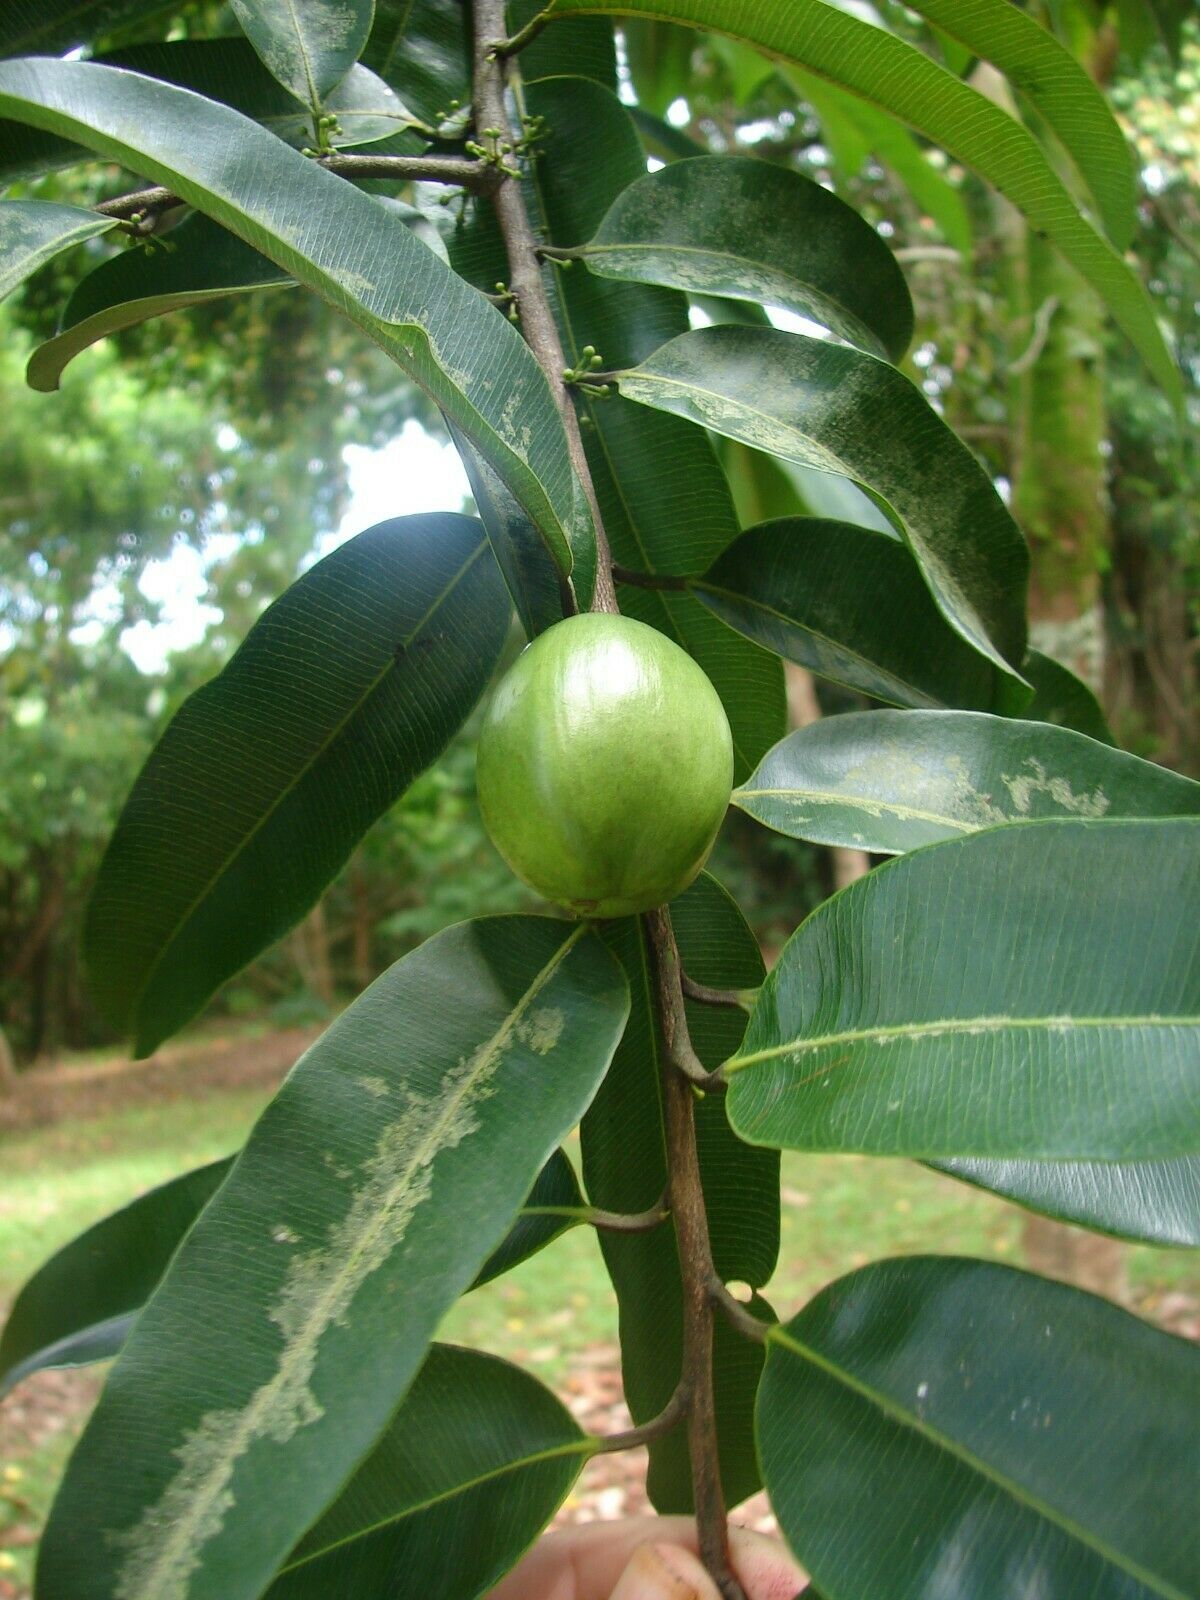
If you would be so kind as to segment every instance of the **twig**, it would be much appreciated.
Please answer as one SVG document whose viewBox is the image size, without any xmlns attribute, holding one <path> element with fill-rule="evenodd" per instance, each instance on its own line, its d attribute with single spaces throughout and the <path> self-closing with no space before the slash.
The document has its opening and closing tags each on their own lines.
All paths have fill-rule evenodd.
<svg viewBox="0 0 1200 1600">
<path fill-rule="evenodd" d="M 491 197 L 508 256 L 510 271 L 509 286 L 516 298 L 522 330 L 549 383 L 563 421 L 573 467 L 588 499 L 595 527 L 598 558 L 592 609 L 614 613 L 618 610 L 610 569 L 611 557 L 585 453 L 578 418 L 562 375 L 568 364 L 542 280 L 537 245 L 519 181 L 501 170 Z M 505 98 L 506 62 L 494 45 L 505 33 L 505 0 L 477 0 L 474 7 L 475 49 L 473 102 L 477 127 L 509 127 Z"/>
<path fill-rule="evenodd" d="M 694 1096 L 683 1063 L 692 1052 L 680 978 L 680 961 L 669 913 L 664 906 L 644 916 L 653 958 L 662 1041 L 662 1083 L 668 1159 L 668 1196 L 675 1225 L 683 1295 L 683 1383 L 687 1392 L 688 1436 L 700 1557 L 725 1600 L 746 1600 L 730 1563 L 726 1506 L 718 1462 L 713 1371 L 714 1307 L 711 1286 L 717 1277 L 713 1263 L 695 1133 Z"/>
<path fill-rule="evenodd" d="M 682 1421 L 687 1409 L 687 1397 L 682 1383 L 675 1391 L 665 1407 L 657 1416 L 638 1426 L 604 1436 L 597 1436 L 595 1454 L 605 1454 L 628 1450 L 650 1443 L 670 1432 Z"/>
<path fill-rule="evenodd" d="M 1021 355 L 1009 363 L 1009 375 L 1020 375 L 1033 366 L 1040 356 L 1048 339 L 1052 320 L 1059 306 L 1059 299 L 1052 295 L 1045 299 L 1035 312 L 1032 336 L 1028 345 Z"/>
<path fill-rule="evenodd" d="M 316 159 L 316 164 L 339 176 L 348 178 L 438 182 L 485 192 L 496 185 L 497 174 L 489 162 L 451 157 L 392 157 L 349 155 L 332 155 Z M 157 186 L 129 193 L 98 204 L 92 209 L 103 215 L 124 219 L 189 203 L 168 188 Z"/>
</svg>

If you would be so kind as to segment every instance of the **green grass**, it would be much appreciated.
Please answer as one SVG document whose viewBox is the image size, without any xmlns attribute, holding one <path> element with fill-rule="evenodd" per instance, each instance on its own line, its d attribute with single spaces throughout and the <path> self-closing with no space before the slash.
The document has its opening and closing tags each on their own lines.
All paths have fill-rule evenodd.
<svg viewBox="0 0 1200 1600">
<path fill-rule="evenodd" d="M 214 1090 L 196 1098 L 137 1103 L 105 1114 L 62 1121 L 8 1141 L 0 1179 L 0 1301 L 8 1300 L 45 1256 L 95 1220 L 155 1183 L 237 1148 L 265 1100 L 265 1090 Z M 783 1161 L 784 1211 L 780 1265 L 767 1292 L 780 1315 L 788 1316 L 823 1283 L 878 1256 L 931 1250 L 1019 1261 L 1021 1213 L 1007 1204 L 910 1163 L 854 1157 L 788 1156 Z M 592 1231 L 578 1228 L 512 1273 L 459 1302 L 443 1324 L 442 1336 L 520 1360 L 552 1384 L 562 1379 L 585 1349 L 616 1340 L 616 1315 Z M 5 1448 L 0 1433 L 0 1551 L 3 1547 L 6 1486 L 43 1514 L 74 1438 L 70 1430 L 35 1451 Z M 1130 1248 L 1129 1268 L 1135 1303 L 1151 1311 L 1156 1298 L 1173 1290 L 1200 1295 L 1200 1253 Z M 26 1581 L 31 1552 L 19 1549 L 0 1561 L 0 1576 Z M 5 1483 L 4 1468 L 19 1475 Z"/>
</svg>

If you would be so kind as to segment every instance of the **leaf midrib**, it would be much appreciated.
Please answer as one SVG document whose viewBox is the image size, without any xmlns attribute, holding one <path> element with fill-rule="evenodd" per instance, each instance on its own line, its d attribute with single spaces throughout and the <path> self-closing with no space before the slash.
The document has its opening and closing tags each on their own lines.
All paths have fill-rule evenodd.
<svg viewBox="0 0 1200 1600">
<path fill-rule="evenodd" d="M 392 655 L 287 785 L 281 790 L 250 831 L 245 834 L 237 846 L 222 862 L 180 917 L 174 930 L 159 949 L 129 1007 L 129 1016 L 136 1017 L 140 1006 L 159 968 L 201 905 L 275 815 L 283 804 L 323 758 L 348 725 L 374 695 L 387 676 L 399 664 Z M 412 630 L 401 640 L 406 650 L 473 565 L 489 547 L 484 537 L 472 553 L 446 584 Z"/>
<path fill-rule="evenodd" d="M 1188 1596 L 1172 1584 L 1166 1584 L 1155 1574 L 1130 1561 L 1099 1538 L 988 1463 L 929 1424 L 905 1410 L 887 1394 L 854 1375 L 776 1324 L 768 1330 L 767 1341 L 773 1341 L 874 1405 L 891 1420 L 922 1437 L 999 1488 L 1014 1501 L 1026 1507 L 1111 1563 L 1116 1568 L 1143 1583 L 1166 1600 L 1189 1600 Z"/>
<path fill-rule="evenodd" d="M 359 1233 L 355 1248 L 347 1253 L 340 1271 L 335 1274 L 282 1351 L 274 1375 L 255 1390 L 230 1441 L 191 1498 L 190 1515 L 177 1517 L 150 1570 L 150 1581 L 170 1563 L 182 1540 L 185 1550 L 219 1487 L 226 1464 L 238 1462 L 256 1439 L 255 1424 L 284 1385 L 296 1360 L 321 1339 L 319 1330 L 329 1325 L 330 1309 L 339 1301 L 345 1281 L 352 1275 L 365 1249 L 364 1240 L 372 1240 L 388 1226 L 395 1195 L 407 1194 L 414 1172 L 436 1160 L 447 1128 L 454 1124 L 481 1077 L 507 1042 L 530 1005 L 589 927 L 580 922 L 551 956 L 488 1040 L 475 1052 L 475 1067 L 449 1096 L 435 1122 L 399 1172 L 367 1228 Z M 219 1528 L 198 1543 L 197 1552 L 219 1536 Z"/>
<path fill-rule="evenodd" d="M 742 1056 L 731 1057 L 722 1068 L 723 1074 L 730 1074 L 761 1061 L 808 1054 L 832 1046 L 882 1042 L 886 1040 L 994 1033 L 1006 1031 L 1061 1031 L 1134 1029 L 1144 1027 L 1179 1028 L 1200 1028 L 1200 1015 L 1135 1014 L 1107 1017 L 1078 1016 L 1058 1014 L 1041 1017 L 1017 1017 L 1006 1015 L 986 1015 L 927 1020 L 795 1039 Z"/>
<path fill-rule="evenodd" d="M 851 794 L 811 789 L 787 789 L 771 788 L 761 789 L 739 788 L 731 796 L 732 802 L 740 806 L 742 800 L 756 798 L 777 798 L 790 800 L 798 804 L 810 802 L 836 804 L 860 810 L 869 815 L 885 811 L 905 820 L 926 821 L 968 833 L 993 824 L 978 824 L 960 821 L 945 815 L 886 800 L 872 800 Z"/>
</svg>

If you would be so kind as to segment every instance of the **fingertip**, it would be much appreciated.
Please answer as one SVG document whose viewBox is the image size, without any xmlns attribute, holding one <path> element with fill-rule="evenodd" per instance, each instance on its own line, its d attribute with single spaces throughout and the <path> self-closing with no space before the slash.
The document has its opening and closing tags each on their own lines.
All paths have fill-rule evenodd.
<svg viewBox="0 0 1200 1600">
<path fill-rule="evenodd" d="M 649 1543 L 641 1546 L 633 1555 L 612 1594 L 611 1600 L 720 1600 L 718 1592 L 702 1566 L 691 1553 L 678 1546 L 662 1543 Z"/>
<path fill-rule="evenodd" d="M 746 1529 L 730 1527 L 730 1550 L 735 1570 L 747 1594 L 747 1600 L 795 1600 L 808 1583 L 807 1575 L 778 1539 Z"/>
</svg>

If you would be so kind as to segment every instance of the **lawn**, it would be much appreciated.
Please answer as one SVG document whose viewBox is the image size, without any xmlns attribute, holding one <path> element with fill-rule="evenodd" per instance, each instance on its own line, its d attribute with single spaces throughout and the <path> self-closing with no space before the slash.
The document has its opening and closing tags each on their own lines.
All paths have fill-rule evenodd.
<svg viewBox="0 0 1200 1600">
<path fill-rule="evenodd" d="M 136 1102 L 98 1114 L 64 1119 L 7 1139 L 0 1174 L 0 1304 L 6 1303 L 47 1254 L 96 1219 L 157 1182 L 237 1148 L 264 1102 L 266 1089 L 209 1090 L 195 1097 Z M 779 1313 L 787 1316 L 828 1279 L 882 1255 L 928 1250 L 1018 1260 L 1021 1214 L 1004 1203 L 907 1162 L 786 1155 L 783 1164 L 783 1234 L 779 1267 L 767 1292 Z M 616 1317 L 593 1235 L 577 1229 L 517 1270 L 460 1302 L 444 1323 L 443 1336 L 521 1360 L 552 1384 L 564 1381 L 586 1351 L 616 1342 Z M 24 1595 L 32 1551 L 23 1543 L 4 1550 L 6 1524 L 14 1537 L 42 1517 L 84 1412 L 79 1397 L 64 1427 L 35 1443 L 11 1419 L 19 1391 L 0 1410 L 0 1598 Z M 1151 1316 L 1166 1296 L 1200 1297 L 1200 1254 L 1139 1248 L 1129 1250 L 1129 1273 L 1134 1305 Z"/>
</svg>

